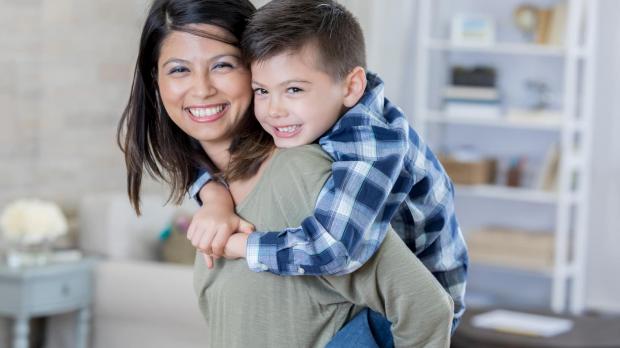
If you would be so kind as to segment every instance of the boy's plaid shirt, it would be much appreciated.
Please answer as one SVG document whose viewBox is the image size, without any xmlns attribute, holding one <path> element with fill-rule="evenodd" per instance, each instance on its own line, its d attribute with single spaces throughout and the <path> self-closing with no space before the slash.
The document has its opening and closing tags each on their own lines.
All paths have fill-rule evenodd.
<svg viewBox="0 0 620 348">
<path fill-rule="evenodd" d="M 249 235 L 247 246 L 247 263 L 253 271 L 267 271 L 282 275 L 335 275 L 351 273 L 363 265 L 379 248 L 390 224 L 410 248 L 433 274 L 455 301 L 455 325 L 464 311 L 464 296 L 468 262 L 466 246 L 454 212 L 453 187 L 445 171 L 431 151 L 408 124 L 403 112 L 385 98 L 383 82 L 378 76 L 369 73 L 366 92 L 358 104 L 342 116 L 329 132 L 319 140 L 320 145 L 333 159 L 332 174 L 320 192 L 313 215 L 303 221 L 302 226 L 281 231 L 255 232 Z M 195 197 L 208 178 L 207 174 L 200 177 L 190 189 L 190 195 Z"/>
</svg>

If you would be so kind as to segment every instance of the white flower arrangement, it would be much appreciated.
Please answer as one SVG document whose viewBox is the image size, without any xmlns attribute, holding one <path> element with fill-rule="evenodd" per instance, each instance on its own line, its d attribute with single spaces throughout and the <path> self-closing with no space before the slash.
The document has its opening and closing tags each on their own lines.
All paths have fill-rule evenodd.
<svg viewBox="0 0 620 348">
<path fill-rule="evenodd" d="M 38 244 L 47 241 L 52 241 L 61 236 L 67 233 L 68 228 L 67 221 L 60 208 L 55 203 L 44 201 L 37 199 L 22 199 L 9 204 L 4 210 L 0 219 L 0 226 L 3 232 L 4 239 L 10 242 L 15 242 L 30 245 Z"/>
</svg>

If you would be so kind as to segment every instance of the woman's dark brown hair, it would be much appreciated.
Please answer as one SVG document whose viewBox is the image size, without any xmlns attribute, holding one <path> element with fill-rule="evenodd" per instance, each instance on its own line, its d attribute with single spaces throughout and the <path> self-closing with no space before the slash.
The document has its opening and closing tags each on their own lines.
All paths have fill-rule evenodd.
<svg viewBox="0 0 620 348">
<path fill-rule="evenodd" d="M 247 23 L 256 10 L 249 0 L 155 0 L 150 9 L 142 31 L 139 50 L 129 100 L 120 120 L 117 133 L 117 141 L 125 156 L 127 171 L 127 189 L 132 206 L 140 215 L 140 195 L 142 179 L 145 170 L 151 177 L 165 181 L 170 187 L 170 200 L 179 203 L 196 177 L 199 169 L 207 169 L 213 174 L 228 180 L 232 180 L 249 177 L 256 172 L 273 147 L 273 140 L 260 126 L 253 114 L 252 104 L 243 118 L 232 132 L 232 143 L 230 149 L 231 160 L 228 168 L 220 173 L 205 153 L 199 142 L 185 133 L 171 121 L 158 95 L 157 80 L 157 64 L 162 43 L 169 33 L 175 30 L 201 35 L 187 26 L 191 24 L 210 24 L 219 26 L 233 34 L 237 42 L 226 42 L 238 45 Z"/>
</svg>

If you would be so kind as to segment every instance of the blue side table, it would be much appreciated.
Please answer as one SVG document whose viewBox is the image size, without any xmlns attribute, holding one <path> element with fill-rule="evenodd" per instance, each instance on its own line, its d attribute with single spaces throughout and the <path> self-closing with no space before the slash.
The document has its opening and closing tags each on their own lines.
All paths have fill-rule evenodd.
<svg viewBox="0 0 620 348">
<path fill-rule="evenodd" d="M 90 314 L 90 306 L 92 302 L 93 274 L 94 260 L 85 259 L 75 262 L 59 263 L 42 266 L 20 268 L 16 269 L 0 264 L 0 316 L 13 317 L 13 348 L 27 348 L 29 339 L 29 319 L 33 317 L 50 316 L 75 311 L 79 311 L 77 323 L 76 338 L 76 348 L 87 348 Z"/>
</svg>

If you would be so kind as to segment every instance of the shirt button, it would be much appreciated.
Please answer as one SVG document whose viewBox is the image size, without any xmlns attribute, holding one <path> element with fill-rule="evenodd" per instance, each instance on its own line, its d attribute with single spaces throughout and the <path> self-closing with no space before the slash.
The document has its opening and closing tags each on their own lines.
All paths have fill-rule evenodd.
<svg viewBox="0 0 620 348">
<path fill-rule="evenodd" d="M 264 264 L 260 264 L 260 266 L 261 270 L 266 271 L 270 268 L 268 266 Z"/>
<path fill-rule="evenodd" d="M 298 268 L 298 273 L 300 274 L 304 274 L 305 272 L 305 270 L 301 267 Z"/>
</svg>

